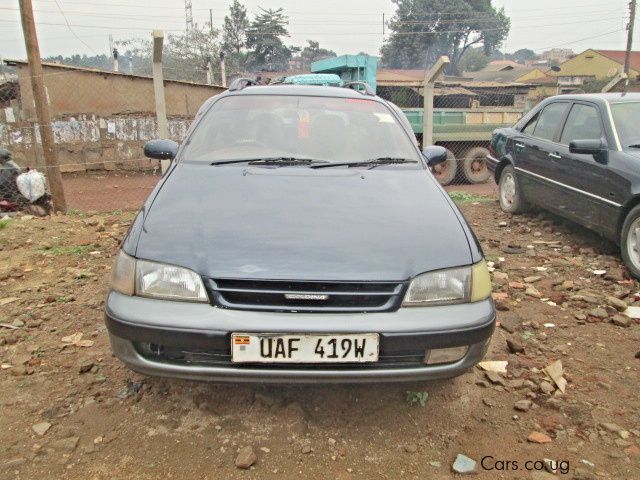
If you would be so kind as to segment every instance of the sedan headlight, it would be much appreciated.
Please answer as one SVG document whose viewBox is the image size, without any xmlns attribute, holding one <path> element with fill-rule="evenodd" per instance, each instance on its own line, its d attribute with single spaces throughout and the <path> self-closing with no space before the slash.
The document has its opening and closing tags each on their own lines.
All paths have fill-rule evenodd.
<svg viewBox="0 0 640 480">
<path fill-rule="evenodd" d="M 120 250 L 113 271 L 112 289 L 127 295 L 135 295 L 170 300 L 206 302 L 208 298 L 201 277 L 196 273 L 186 268 L 143 260 L 137 260 Z"/>
<path fill-rule="evenodd" d="M 434 271 L 419 275 L 412 280 L 404 299 L 402 306 L 421 306 L 450 304 L 480 301 L 489 297 L 491 293 L 491 283 L 489 273 L 484 260 L 470 266 Z"/>
</svg>

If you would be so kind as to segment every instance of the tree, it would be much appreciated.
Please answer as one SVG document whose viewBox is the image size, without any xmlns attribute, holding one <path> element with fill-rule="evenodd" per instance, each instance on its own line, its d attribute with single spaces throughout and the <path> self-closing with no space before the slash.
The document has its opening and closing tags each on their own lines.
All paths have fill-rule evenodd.
<svg viewBox="0 0 640 480">
<path fill-rule="evenodd" d="M 516 51 L 511 55 L 514 61 L 525 64 L 525 62 L 535 59 L 536 55 L 534 51 L 530 49 L 524 48 Z"/>
<path fill-rule="evenodd" d="M 481 47 L 471 47 L 464 52 L 460 59 L 458 67 L 461 72 L 473 72 L 478 71 L 487 66 L 491 59 L 486 55 Z"/>
<path fill-rule="evenodd" d="M 442 55 L 448 55 L 451 61 L 448 73 L 460 75 L 459 63 L 465 52 L 474 45 L 483 45 L 485 55 L 489 55 L 494 49 L 499 47 L 508 34 L 510 26 L 510 22 L 503 9 L 498 10 L 494 8 L 490 0 L 391 0 L 396 6 L 396 12 L 388 24 L 391 33 L 381 49 L 383 65 L 392 68 L 425 68 L 432 65 Z"/>
<path fill-rule="evenodd" d="M 223 39 L 222 50 L 227 54 L 239 54 L 246 45 L 247 33 L 246 31 L 249 26 L 249 22 L 246 9 L 238 0 L 234 0 L 229 10 L 229 15 L 225 16 L 223 28 Z"/>
<path fill-rule="evenodd" d="M 273 71 L 286 69 L 288 62 L 292 55 L 291 49 L 285 46 L 281 38 L 289 36 L 287 28 L 288 24 L 288 18 L 284 13 L 282 8 L 276 9 L 264 9 L 260 8 L 261 13 L 257 14 L 247 30 L 247 38 L 246 45 L 249 50 L 248 54 L 248 66 L 255 70 L 263 69 Z"/>
<path fill-rule="evenodd" d="M 306 70 L 310 69 L 310 65 L 315 61 L 330 57 L 335 57 L 337 56 L 335 52 L 331 50 L 325 49 L 320 47 L 319 42 L 308 40 L 308 45 L 304 47 L 301 51 L 299 55 L 300 60 L 302 65 L 302 69 Z"/>
</svg>

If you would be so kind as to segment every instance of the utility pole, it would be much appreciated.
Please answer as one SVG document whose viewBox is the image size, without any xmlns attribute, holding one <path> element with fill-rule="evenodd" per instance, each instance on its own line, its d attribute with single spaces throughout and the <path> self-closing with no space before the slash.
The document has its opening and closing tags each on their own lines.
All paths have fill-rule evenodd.
<svg viewBox="0 0 640 480">
<path fill-rule="evenodd" d="M 433 67 L 425 72 L 423 87 L 423 140 L 422 147 L 423 149 L 433 144 L 433 124 L 434 108 L 433 104 L 434 100 L 435 84 L 436 81 L 450 63 L 450 59 L 446 56 L 441 56 Z"/>
<path fill-rule="evenodd" d="M 226 76 L 225 54 L 225 53 L 222 50 L 220 53 L 220 59 L 221 79 L 221 84 L 223 87 L 227 87 Z"/>
<path fill-rule="evenodd" d="M 194 25 L 193 22 L 192 4 L 192 0 L 185 0 L 185 12 L 186 26 L 186 30 L 189 31 L 193 30 Z"/>
<path fill-rule="evenodd" d="M 32 0 L 20 0 L 19 2 L 23 32 L 25 40 L 32 89 L 36 113 L 47 171 L 47 176 L 51 191 L 54 211 L 66 212 L 67 208 L 63 185 L 56 152 L 49 107 L 43 73 L 32 4 Z M 34 149 L 38 146 L 34 143 Z"/>
<path fill-rule="evenodd" d="M 624 72 L 627 76 L 625 83 L 625 91 L 629 82 L 628 78 L 630 67 L 630 58 L 632 49 L 633 37 L 633 33 L 635 20 L 636 4 L 636 0 L 631 0 L 629 4 L 630 16 L 628 27 L 627 46 L 626 51 L 624 68 Z"/>
<path fill-rule="evenodd" d="M 210 19 L 210 32 L 213 36 L 214 31 L 213 22 L 212 9 L 209 9 Z"/>
<path fill-rule="evenodd" d="M 166 112 L 164 85 L 162 66 L 162 59 L 164 35 L 163 30 L 156 30 L 152 31 L 153 45 L 152 62 L 153 82 L 156 111 L 158 137 L 164 139 L 168 138 L 168 128 Z M 161 171 L 164 175 L 170 164 L 170 160 L 161 160 Z"/>
</svg>

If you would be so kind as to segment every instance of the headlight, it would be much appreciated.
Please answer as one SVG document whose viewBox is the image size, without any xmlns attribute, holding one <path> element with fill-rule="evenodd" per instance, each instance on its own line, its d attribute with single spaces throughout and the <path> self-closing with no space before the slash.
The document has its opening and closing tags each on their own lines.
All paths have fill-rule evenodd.
<svg viewBox="0 0 640 480">
<path fill-rule="evenodd" d="M 405 296 L 402 306 L 421 306 L 450 304 L 479 301 L 488 298 L 491 292 L 491 285 L 489 273 L 484 260 L 474 265 L 425 273 L 414 278 L 411 283 Z"/>
<path fill-rule="evenodd" d="M 206 302 L 208 298 L 202 280 L 198 274 L 186 268 L 143 260 L 137 260 L 121 251 L 119 251 L 113 271 L 112 288 L 121 293 L 128 295 L 136 295 L 171 300 Z"/>
</svg>

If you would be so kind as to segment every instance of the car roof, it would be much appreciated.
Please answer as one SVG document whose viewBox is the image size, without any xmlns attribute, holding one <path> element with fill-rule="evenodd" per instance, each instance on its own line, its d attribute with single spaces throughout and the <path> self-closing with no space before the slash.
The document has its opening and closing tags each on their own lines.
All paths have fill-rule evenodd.
<svg viewBox="0 0 640 480">
<path fill-rule="evenodd" d="M 633 102 L 640 102 L 640 93 L 630 92 L 632 93 L 626 93 L 614 92 L 612 93 L 601 93 L 579 94 L 569 94 L 554 96 L 549 99 L 557 100 L 561 99 L 568 100 L 590 100 L 610 103 Z"/>
<path fill-rule="evenodd" d="M 227 91 L 222 95 L 279 95 L 329 97 L 367 99 L 381 102 L 383 101 L 380 97 L 371 95 L 366 95 L 350 88 L 326 86 L 304 85 L 282 85 L 269 85 L 247 86 L 237 90 Z"/>
</svg>

